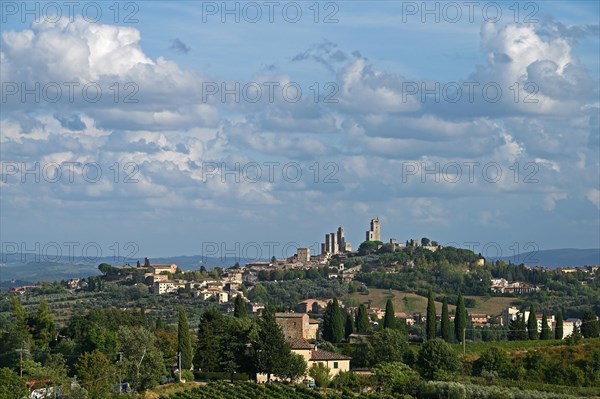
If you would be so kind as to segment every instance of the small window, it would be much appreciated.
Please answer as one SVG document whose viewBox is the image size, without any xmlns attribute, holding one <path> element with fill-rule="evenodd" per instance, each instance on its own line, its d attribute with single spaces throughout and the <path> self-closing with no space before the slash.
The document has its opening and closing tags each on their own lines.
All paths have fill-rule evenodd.
<svg viewBox="0 0 600 399">
<path fill-rule="evenodd" d="M 338 362 L 334 362 L 333 364 L 333 368 L 336 369 L 340 368 L 339 367 Z"/>
</svg>

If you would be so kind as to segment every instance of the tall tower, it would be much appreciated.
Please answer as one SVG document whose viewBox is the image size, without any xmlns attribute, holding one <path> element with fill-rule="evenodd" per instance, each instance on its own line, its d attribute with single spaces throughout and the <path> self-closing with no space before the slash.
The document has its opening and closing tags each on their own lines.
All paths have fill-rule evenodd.
<svg viewBox="0 0 600 399">
<path fill-rule="evenodd" d="M 330 237 L 331 249 L 330 253 L 333 254 L 337 254 L 338 252 L 338 244 L 337 237 L 336 233 L 329 233 Z"/>
<path fill-rule="evenodd" d="M 343 227 L 339 227 L 337 231 L 337 236 L 338 252 L 345 252 L 345 248 L 346 248 L 345 244 L 345 240 L 344 231 Z"/>
<path fill-rule="evenodd" d="M 370 220 L 370 228 L 366 233 L 366 240 L 369 241 L 381 241 L 380 228 L 380 223 L 378 218 Z"/>
</svg>

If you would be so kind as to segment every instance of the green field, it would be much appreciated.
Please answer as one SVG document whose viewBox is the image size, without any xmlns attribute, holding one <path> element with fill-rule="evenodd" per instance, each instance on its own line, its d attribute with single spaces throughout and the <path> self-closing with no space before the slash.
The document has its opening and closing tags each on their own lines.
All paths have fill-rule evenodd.
<svg viewBox="0 0 600 399">
<path fill-rule="evenodd" d="M 385 308 L 385 304 L 388 299 L 392 299 L 395 312 L 404 312 L 408 314 L 416 313 L 420 312 L 425 314 L 427 305 L 427 298 L 413 293 L 384 289 L 369 288 L 369 294 L 354 293 L 349 296 L 355 299 L 362 303 L 367 303 L 370 299 L 372 307 L 376 307 Z M 476 307 L 467 309 L 471 313 L 476 313 L 487 314 L 491 316 L 496 316 L 500 315 L 501 311 L 507 307 L 511 306 L 515 298 L 499 297 L 471 296 L 465 296 L 465 298 L 473 298 L 476 302 Z M 438 314 L 441 314 L 442 302 L 436 302 L 436 309 Z M 451 312 L 455 309 L 455 305 L 448 305 Z"/>
</svg>

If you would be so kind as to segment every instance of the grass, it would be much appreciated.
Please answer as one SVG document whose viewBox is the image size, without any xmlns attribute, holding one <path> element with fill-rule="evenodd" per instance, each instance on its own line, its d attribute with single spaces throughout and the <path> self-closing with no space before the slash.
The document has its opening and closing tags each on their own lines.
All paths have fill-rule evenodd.
<svg viewBox="0 0 600 399">
<path fill-rule="evenodd" d="M 391 298 L 396 312 L 404 312 L 408 314 L 416 313 L 420 312 L 425 314 L 427 305 L 427 298 L 414 293 L 383 289 L 369 288 L 369 294 L 354 293 L 349 296 L 355 299 L 362 303 L 366 303 L 371 299 L 371 306 L 376 307 L 385 308 L 385 302 Z M 476 303 L 476 307 L 467 309 L 469 313 L 481 313 L 493 316 L 498 316 L 507 307 L 511 306 L 515 298 L 501 297 L 471 296 L 464 297 L 475 299 Z M 436 312 L 441 315 L 442 302 L 436 302 Z M 450 313 L 455 309 L 455 305 L 449 305 Z"/>
</svg>

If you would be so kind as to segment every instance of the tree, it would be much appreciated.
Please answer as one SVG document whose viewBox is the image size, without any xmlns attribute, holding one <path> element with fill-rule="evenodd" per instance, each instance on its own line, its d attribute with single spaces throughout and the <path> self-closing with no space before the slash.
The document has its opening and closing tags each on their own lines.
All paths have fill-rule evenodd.
<svg viewBox="0 0 600 399">
<path fill-rule="evenodd" d="M 0 398 L 7 399 L 21 399 L 29 396 L 28 393 L 29 393 L 26 385 L 27 381 L 27 378 L 21 377 L 15 372 L 9 368 L 0 368 Z"/>
<path fill-rule="evenodd" d="M 445 342 L 439 339 L 432 339 L 425 342 L 421 347 L 418 353 L 416 362 L 417 368 L 422 376 L 427 379 L 434 379 L 439 372 L 452 372 L 458 370 L 459 362 L 456 352 Z"/>
<path fill-rule="evenodd" d="M 435 304 L 432 290 L 429 288 L 428 299 L 427 309 L 426 330 L 426 339 L 429 340 L 435 339 L 437 326 L 436 313 Z"/>
<path fill-rule="evenodd" d="M 372 371 L 375 376 L 377 382 L 378 390 L 379 391 L 391 394 L 415 394 L 414 389 L 418 385 L 420 378 L 419 374 L 407 365 L 401 362 L 391 362 L 387 363 L 382 363 L 373 368 Z"/>
<path fill-rule="evenodd" d="M 344 322 L 344 318 L 337 299 L 334 296 L 333 301 L 329 302 L 325 311 L 323 319 L 323 338 L 328 341 L 335 343 L 341 342 L 344 338 L 345 333 Z"/>
<path fill-rule="evenodd" d="M 563 317 L 562 312 L 560 309 L 557 313 L 556 318 L 555 335 L 555 339 L 563 339 Z"/>
<path fill-rule="evenodd" d="M 494 372 L 503 377 L 509 370 L 510 364 L 510 360 L 506 351 L 496 347 L 491 347 L 483 352 L 479 358 L 473 363 L 473 371 L 474 375 L 479 376 L 482 372 L 486 372 L 490 373 Z"/>
<path fill-rule="evenodd" d="M 264 312 L 262 316 L 258 321 L 258 335 L 252 346 L 254 363 L 257 371 L 263 373 L 267 374 L 267 381 L 270 381 L 272 375 L 280 376 L 284 376 L 286 369 L 286 363 L 289 359 L 291 351 L 291 347 L 286 341 L 282 329 L 276 321 L 274 313 L 270 310 Z"/>
<path fill-rule="evenodd" d="M 98 267 L 99 271 L 104 275 L 107 275 L 113 268 L 110 264 L 106 263 L 101 263 Z"/>
<path fill-rule="evenodd" d="M 162 355 L 156 346 L 156 337 L 144 327 L 126 327 L 124 326 L 119 328 L 117 335 L 123 355 L 121 365 L 123 379 L 131 382 L 136 391 L 141 392 L 153 387 L 157 385 L 166 371 Z"/>
<path fill-rule="evenodd" d="M 550 326 L 549 328 L 546 312 L 543 312 L 542 321 L 542 327 L 541 329 L 540 340 L 546 340 L 550 339 Z"/>
<path fill-rule="evenodd" d="M 451 329 L 449 315 L 448 307 L 447 298 L 444 297 L 442 305 L 441 324 L 441 335 L 443 340 L 450 343 L 451 337 Z"/>
<path fill-rule="evenodd" d="M 81 382 L 82 386 L 87 390 L 90 399 L 101 398 L 110 393 L 114 383 L 116 382 L 115 371 L 108 358 L 101 351 L 95 350 L 91 352 L 86 352 L 79 356 L 75 364 L 75 368 L 78 378 Z"/>
<path fill-rule="evenodd" d="M 197 343 L 197 347 L 194 359 L 194 365 L 204 372 L 215 372 L 220 370 L 220 361 L 221 357 L 220 344 L 221 329 L 224 323 L 224 317 L 216 308 L 212 307 L 202 314 L 198 328 Z"/>
<path fill-rule="evenodd" d="M 45 299 L 42 299 L 39 304 L 38 310 L 35 315 L 31 318 L 31 324 L 33 327 L 33 336 L 38 347 L 43 348 L 47 348 L 50 342 L 54 340 L 56 336 L 56 330 L 54 318 L 51 313 L 48 303 Z"/>
<path fill-rule="evenodd" d="M 581 333 L 584 338 L 594 338 L 600 336 L 600 327 L 597 318 L 595 314 L 592 310 L 588 310 L 584 315 L 582 320 L 581 329 Z"/>
<path fill-rule="evenodd" d="M 371 329 L 368 313 L 366 306 L 364 304 L 360 304 L 358 308 L 357 314 L 356 325 L 356 331 L 362 333 L 369 332 Z"/>
<path fill-rule="evenodd" d="M 346 314 L 345 329 L 345 337 L 347 340 L 349 336 L 356 331 L 354 320 L 354 316 L 352 314 L 348 313 Z"/>
<path fill-rule="evenodd" d="M 421 240 L 421 245 L 424 246 L 428 246 L 430 242 L 430 241 L 427 237 L 423 237 Z"/>
<path fill-rule="evenodd" d="M 460 342 L 462 342 L 464 332 L 466 327 L 467 317 L 464 301 L 462 294 L 459 294 L 458 297 L 456 309 L 455 314 L 454 324 L 455 330 L 455 338 Z"/>
<path fill-rule="evenodd" d="M 383 321 L 383 327 L 384 329 L 389 328 L 396 328 L 397 323 L 396 322 L 395 314 L 393 304 L 391 299 L 388 299 L 386 303 L 385 315 Z"/>
<path fill-rule="evenodd" d="M 192 357 L 193 357 L 191 341 L 189 324 L 186 311 L 184 307 L 180 305 L 179 309 L 178 330 L 178 351 L 181 357 L 181 364 L 182 370 L 190 370 L 192 367 Z"/>
<path fill-rule="evenodd" d="M 388 328 L 376 331 L 373 336 L 372 341 L 372 349 L 370 352 L 371 357 L 370 364 L 377 364 L 383 362 L 395 362 L 402 361 L 406 352 L 408 351 L 408 342 L 406 334 L 401 330 Z"/>
<path fill-rule="evenodd" d="M 150 261 L 146 256 L 144 259 L 144 268 L 149 268 L 151 267 L 150 262 Z"/>
<path fill-rule="evenodd" d="M 309 371 L 309 376 L 313 378 L 317 387 L 327 387 L 330 382 L 330 369 L 322 363 L 315 363 Z"/>
<path fill-rule="evenodd" d="M 512 320 L 509 325 L 508 340 L 514 341 L 515 340 L 528 340 L 527 327 L 524 319 L 524 315 L 517 314 L 516 318 Z"/>
<path fill-rule="evenodd" d="M 235 299 L 234 306 L 234 317 L 239 318 L 244 318 L 248 316 L 246 307 L 246 303 L 244 299 L 241 294 L 238 294 Z"/>
<path fill-rule="evenodd" d="M 303 356 L 292 352 L 288 361 L 282 376 L 289 380 L 290 382 L 294 382 L 306 375 L 307 368 L 307 364 Z"/>
<path fill-rule="evenodd" d="M 538 331 L 537 319 L 536 317 L 535 308 L 533 304 L 530 305 L 528 320 L 527 323 L 527 328 L 528 336 L 529 340 L 536 340 L 539 338 Z"/>
</svg>

